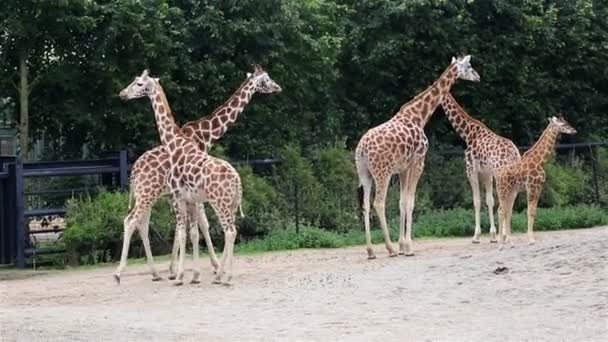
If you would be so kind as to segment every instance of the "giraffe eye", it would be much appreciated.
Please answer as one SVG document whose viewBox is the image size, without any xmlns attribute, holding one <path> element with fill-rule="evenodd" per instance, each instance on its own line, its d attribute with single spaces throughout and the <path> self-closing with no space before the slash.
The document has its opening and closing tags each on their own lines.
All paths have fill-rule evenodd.
<svg viewBox="0 0 608 342">
<path fill-rule="evenodd" d="M 142 82 L 138 82 L 137 85 L 137 86 L 141 86 L 139 87 L 143 86 L 143 83 Z"/>
</svg>

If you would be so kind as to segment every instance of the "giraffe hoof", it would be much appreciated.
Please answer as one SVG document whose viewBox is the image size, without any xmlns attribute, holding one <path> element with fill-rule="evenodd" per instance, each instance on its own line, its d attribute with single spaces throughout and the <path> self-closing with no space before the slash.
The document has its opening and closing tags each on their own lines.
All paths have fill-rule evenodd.
<svg viewBox="0 0 608 342">
<path fill-rule="evenodd" d="M 398 255 L 397 253 L 393 251 L 394 252 L 389 252 L 389 257 L 397 257 Z"/>
<path fill-rule="evenodd" d="M 472 244 L 480 244 L 480 240 L 472 240 Z"/>
<path fill-rule="evenodd" d="M 497 239 L 494 239 L 490 240 L 490 243 L 498 243 L 498 240 Z"/>
<path fill-rule="evenodd" d="M 212 284 L 218 285 L 222 284 L 222 283 L 221 279 L 217 279 L 217 278 L 213 280 L 212 279 Z"/>
<path fill-rule="evenodd" d="M 406 254 L 405 253 L 404 251 L 400 251 L 399 253 L 398 251 L 398 255 L 402 256 Z"/>
<path fill-rule="evenodd" d="M 183 285 L 183 281 L 181 280 L 177 280 L 179 281 L 176 281 L 172 284 L 175 286 L 181 286 Z"/>
<path fill-rule="evenodd" d="M 232 287 L 233 285 L 234 284 L 230 281 L 225 281 L 227 282 L 222 282 L 221 285 L 225 287 Z"/>
<path fill-rule="evenodd" d="M 376 256 L 374 255 L 368 255 L 368 259 L 367 257 L 368 260 L 372 260 L 376 259 Z"/>
<path fill-rule="evenodd" d="M 120 280 L 121 282 L 120 275 L 116 274 L 115 274 L 113 276 L 115 281 L 117 285 L 120 285 Z"/>
<path fill-rule="evenodd" d="M 176 275 L 174 274 L 170 274 L 168 277 L 169 280 L 174 280 L 176 279 Z"/>
<path fill-rule="evenodd" d="M 192 279 L 190 282 L 190 284 L 198 284 L 202 282 L 198 279 Z"/>
<path fill-rule="evenodd" d="M 407 258 L 408 257 L 415 256 L 415 253 L 413 252 L 408 252 L 404 254 Z"/>
<path fill-rule="evenodd" d="M 530 240 L 528 244 L 532 246 L 533 244 L 534 246 L 535 242 L 533 239 L 531 242 Z"/>
<path fill-rule="evenodd" d="M 154 275 L 152 279 L 153 282 L 157 282 L 163 280 L 163 278 L 158 275 Z"/>
</svg>

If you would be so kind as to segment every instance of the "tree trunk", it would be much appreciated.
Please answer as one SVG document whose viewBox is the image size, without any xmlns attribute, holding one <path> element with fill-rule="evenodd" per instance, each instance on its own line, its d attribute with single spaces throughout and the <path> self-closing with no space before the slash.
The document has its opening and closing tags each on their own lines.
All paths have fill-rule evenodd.
<svg viewBox="0 0 608 342">
<path fill-rule="evenodd" d="M 19 68 L 20 82 L 18 91 L 19 93 L 20 119 L 19 129 L 20 131 L 20 155 L 23 160 L 27 160 L 29 155 L 29 91 L 28 76 L 27 57 L 27 53 L 25 49 L 22 49 L 19 54 Z"/>
</svg>

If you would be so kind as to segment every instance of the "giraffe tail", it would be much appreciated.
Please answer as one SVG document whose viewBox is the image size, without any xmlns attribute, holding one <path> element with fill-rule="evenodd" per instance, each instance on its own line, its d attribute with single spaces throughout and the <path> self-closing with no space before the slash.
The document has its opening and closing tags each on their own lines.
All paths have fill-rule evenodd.
<svg viewBox="0 0 608 342">
<path fill-rule="evenodd" d="M 358 189 L 357 187 L 357 195 L 360 212 L 362 215 L 363 213 L 363 208 L 364 194 L 364 190 L 362 185 L 359 185 Z"/>
<path fill-rule="evenodd" d="M 132 204 L 134 196 L 133 192 L 135 191 L 131 190 L 130 189 L 129 194 L 128 211 L 131 211 L 132 207 Z"/>
</svg>

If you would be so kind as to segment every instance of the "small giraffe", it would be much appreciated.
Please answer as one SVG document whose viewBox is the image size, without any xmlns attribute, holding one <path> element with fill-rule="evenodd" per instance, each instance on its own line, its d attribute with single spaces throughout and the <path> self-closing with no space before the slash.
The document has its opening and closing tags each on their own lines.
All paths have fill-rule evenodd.
<svg viewBox="0 0 608 342">
<path fill-rule="evenodd" d="M 504 243 L 508 241 L 513 248 L 510 238 L 511 232 L 511 219 L 514 202 L 519 192 L 525 190 L 527 194 L 527 226 L 527 234 L 530 245 L 535 242 L 533 235 L 533 227 L 537 209 L 537 205 L 545 180 L 544 164 L 552 157 L 558 134 L 563 133 L 571 135 L 576 134 L 576 130 L 561 117 L 550 117 L 548 126 L 534 146 L 524 153 L 520 161 L 506 166 L 498 170 L 495 175 L 497 192 L 499 199 L 499 210 L 500 250 Z"/>
<path fill-rule="evenodd" d="M 516 162 L 521 159 L 518 149 L 512 141 L 496 134 L 481 122 L 468 115 L 451 94 L 446 94 L 441 103 L 448 120 L 459 135 L 466 143 L 467 147 L 465 151 L 466 174 L 472 189 L 475 214 L 475 230 L 472 242 L 479 243 L 481 234 L 480 219 L 481 200 L 479 178 L 483 182 L 490 221 L 490 242 L 496 242 L 496 228 L 494 220 L 493 176 L 497 170 L 506 165 Z"/>
<path fill-rule="evenodd" d="M 458 59 L 453 58 L 451 63 L 443 73 L 431 86 L 401 107 L 397 114 L 388 121 L 371 129 L 363 135 L 356 148 L 355 161 L 360 183 L 359 193 L 363 208 L 368 259 L 376 259 L 372 249 L 369 218 L 370 210 L 370 196 L 373 183 L 375 183 L 375 191 L 374 206 L 383 232 L 386 248 L 391 256 L 396 256 L 390 239 L 385 216 L 385 200 L 391 175 L 399 173 L 400 185 L 400 224 L 399 253 L 408 256 L 414 255 L 411 246 L 411 230 L 416 186 L 424 167 L 425 156 L 428 149 L 428 140 L 424 132 L 424 127 L 443 97 L 447 94 L 457 78 L 478 82 L 480 78 L 476 71 L 471 67 L 469 55 Z"/>
<path fill-rule="evenodd" d="M 225 265 L 228 264 L 226 275 L 226 283 L 230 283 L 232 276 L 232 260 L 234 243 L 236 236 L 235 218 L 237 210 L 241 203 L 242 189 L 239 175 L 230 164 L 217 158 L 210 157 L 191 140 L 182 133 L 173 116 L 164 92 L 158 80 L 150 77 L 146 69 L 133 82 L 120 92 L 120 96 L 124 101 L 148 96 L 151 101 L 161 142 L 171 157 L 165 161 L 165 167 L 169 169 L 166 182 L 172 197 L 172 203 L 176 216 L 176 238 L 179 242 L 179 260 L 175 285 L 183 285 L 186 238 L 186 228 L 189 213 L 196 209 L 197 203 L 208 202 L 215 211 L 222 226 L 225 237 L 224 251 L 213 283 L 222 283 Z M 192 283 L 200 283 L 199 239 L 197 222 L 190 219 L 190 230 L 195 268 Z M 131 212 L 126 218 L 141 222 L 141 212 Z M 128 250 L 129 237 L 126 230 L 122 250 Z M 154 267 L 149 260 L 149 264 L 154 275 Z"/>
<path fill-rule="evenodd" d="M 151 210 L 158 199 L 169 192 L 169 186 L 166 182 L 170 165 L 168 161 L 170 157 L 164 146 L 160 145 L 144 153 L 137 159 L 132 168 L 130 180 L 130 189 L 129 214 L 124 221 L 125 236 L 131 237 L 135 230 L 139 230 L 154 281 L 162 279 L 154 267 L 153 257 L 149 248 L 149 240 L 148 233 Z M 186 123 L 182 128 L 182 133 L 187 137 L 197 142 L 203 151 L 207 151 L 213 143 L 223 136 L 234 123 L 256 92 L 265 93 L 277 93 L 282 91 L 281 87 L 270 78 L 267 72 L 258 65 L 254 65 L 254 73 L 248 73 L 245 80 L 227 101 L 212 113 L 198 120 Z M 198 224 L 202 233 L 209 252 L 212 266 L 216 271 L 219 265 L 209 233 L 209 224 L 202 205 L 198 211 L 195 206 L 189 213 L 189 220 Z M 119 283 L 121 271 L 126 267 L 128 252 L 128 245 L 123 245 L 121 261 L 115 274 L 115 278 Z M 178 244 L 178 239 L 174 239 L 173 251 L 169 271 L 169 279 L 175 279 L 174 266 Z M 133 199 L 136 206 L 131 207 Z"/>
</svg>

